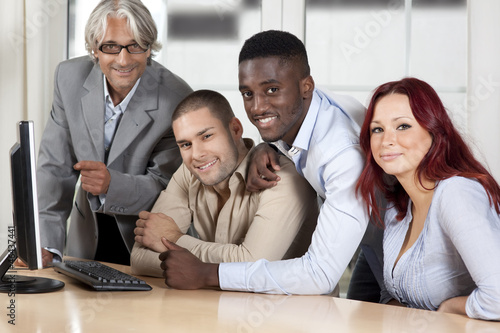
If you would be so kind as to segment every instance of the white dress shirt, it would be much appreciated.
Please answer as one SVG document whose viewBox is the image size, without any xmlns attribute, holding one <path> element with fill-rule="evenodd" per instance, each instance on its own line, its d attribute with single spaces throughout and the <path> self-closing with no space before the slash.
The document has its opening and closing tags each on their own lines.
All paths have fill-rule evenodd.
<svg viewBox="0 0 500 333">
<path fill-rule="evenodd" d="M 110 149 L 113 139 L 115 133 L 122 115 L 126 111 L 127 107 L 135 92 L 140 82 L 140 77 L 136 82 L 131 90 L 123 100 L 117 105 L 115 105 L 111 98 L 108 90 L 106 77 L 104 76 L 103 80 L 104 84 L 105 108 L 105 114 L 104 121 L 105 125 L 104 130 L 104 141 L 106 157 Z"/>
<path fill-rule="evenodd" d="M 140 82 L 140 77 L 136 82 L 131 90 L 127 95 L 118 105 L 114 105 L 108 90 L 106 77 L 104 76 L 103 80 L 104 84 L 105 107 L 104 126 L 104 134 L 105 162 L 106 164 L 107 159 L 113 140 L 115 133 L 120 121 L 123 114 L 126 110 L 128 105 L 134 94 Z M 105 203 L 106 194 L 100 194 L 99 199 L 102 205 Z"/>
<path fill-rule="evenodd" d="M 219 280 L 221 289 L 273 293 L 298 294 L 326 294 L 332 292 L 352 257 L 362 238 L 367 226 L 369 218 L 361 198 L 355 197 L 355 185 L 364 165 L 364 159 L 359 143 L 359 127 L 352 119 L 350 115 L 364 110 L 363 106 L 351 97 L 336 95 L 331 97 L 316 88 L 309 110 L 287 155 L 292 158 L 299 173 L 303 175 L 324 201 L 308 252 L 300 258 L 273 262 L 262 260 L 252 263 L 221 263 L 219 267 Z"/>
</svg>

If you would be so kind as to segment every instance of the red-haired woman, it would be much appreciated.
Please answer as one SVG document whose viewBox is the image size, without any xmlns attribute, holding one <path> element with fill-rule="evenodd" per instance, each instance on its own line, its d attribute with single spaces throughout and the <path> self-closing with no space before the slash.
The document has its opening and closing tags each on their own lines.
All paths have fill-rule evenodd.
<svg viewBox="0 0 500 333">
<path fill-rule="evenodd" d="M 402 80 L 384 84 L 376 89 L 370 103 L 360 136 L 361 145 L 366 155 L 366 165 L 357 184 L 357 189 L 378 221 L 385 226 L 383 246 L 384 252 L 384 280 L 386 289 L 382 293 L 382 301 L 417 308 L 464 314 L 470 317 L 491 320 L 500 320 L 500 225 L 500 187 L 489 173 L 475 158 L 453 125 L 443 105 L 434 89 L 426 83 L 414 78 L 406 78 Z M 387 208 L 378 207 L 375 198 L 379 190 L 389 202 Z M 385 215 L 384 222 L 379 218 L 383 208 Z"/>
</svg>

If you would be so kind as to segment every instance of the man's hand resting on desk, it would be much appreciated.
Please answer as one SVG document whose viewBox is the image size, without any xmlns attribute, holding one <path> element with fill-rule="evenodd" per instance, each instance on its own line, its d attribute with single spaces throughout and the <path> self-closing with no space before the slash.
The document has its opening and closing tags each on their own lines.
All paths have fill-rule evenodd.
<svg viewBox="0 0 500 333">
<path fill-rule="evenodd" d="M 177 289 L 197 289 L 209 287 L 219 287 L 218 272 L 218 264 L 214 264 L 204 263 L 186 249 L 179 246 L 162 237 L 162 242 L 168 250 L 160 254 L 159 258 L 161 262 L 160 266 L 163 271 L 163 275 L 165 278 L 165 283 L 170 287 Z"/>
<path fill-rule="evenodd" d="M 252 153 L 247 175 L 247 190 L 251 192 L 258 192 L 258 191 L 276 186 L 278 182 L 281 178 L 273 172 L 280 170 L 279 158 L 277 152 L 270 147 L 267 143 L 262 143 L 255 147 Z"/>
<path fill-rule="evenodd" d="M 164 237 L 168 240 L 175 243 L 180 237 L 184 235 L 172 218 L 162 213 L 152 213 L 145 211 L 139 212 L 139 219 L 136 223 L 136 228 L 134 229 L 135 237 L 135 241 L 148 248 L 159 253 L 166 251 L 167 249 L 161 241 L 161 237 Z"/>
<path fill-rule="evenodd" d="M 42 259 L 43 267 L 46 267 L 50 265 L 48 264 L 51 264 L 53 260 L 53 253 L 52 253 L 45 249 L 42 249 Z"/>
<path fill-rule="evenodd" d="M 42 261 L 43 267 L 46 267 L 50 265 L 48 264 L 51 264 L 53 260 L 53 254 L 47 250 L 46 249 L 42 249 Z M 15 266 L 20 267 L 27 267 L 27 265 L 22 261 L 18 258 L 15 263 Z"/>
</svg>

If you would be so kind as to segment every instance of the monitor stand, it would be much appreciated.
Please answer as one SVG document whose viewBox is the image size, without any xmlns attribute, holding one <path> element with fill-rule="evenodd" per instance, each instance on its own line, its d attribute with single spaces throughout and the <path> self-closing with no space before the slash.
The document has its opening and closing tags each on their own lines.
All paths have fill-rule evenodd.
<svg viewBox="0 0 500 333">
<path fill-rule="evenodd" d="M 8 271 L 11 267 L 12 263 L 17 259 L 16 249 L 7 249 L 0 257 L 0 293 L 28 294 L 33 293 L 43 293 L 56 291 L 64 287 L 64 283 L 62 281 L 41 277 L 23 276 L 15 274 L 9 274 Z"/>
</svg>

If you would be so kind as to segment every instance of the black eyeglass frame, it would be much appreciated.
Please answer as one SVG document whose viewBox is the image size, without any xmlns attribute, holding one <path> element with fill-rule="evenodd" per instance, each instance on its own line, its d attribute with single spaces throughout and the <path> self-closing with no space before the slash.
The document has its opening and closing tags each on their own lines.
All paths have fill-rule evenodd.
<svg viewBox="0 0 500 333">
<path fill-rule="evenodd" d="M 120 54 L 123 49 L 125 48 L 129 54 L 141 54 L 147 52 L 149 49 L 149 45 L 148 48 L 144 49 L 141 46 L 140 48 L 144 51 L 138 52 L 132 52 L 128 49 L 129 47 L 134 45 L 138 45 L 138 43 L 134 43 L 123 46 L 125 45 L 123 45 L 112 43 L 107 43 L 100 45 L 98 49 L 102 52 L 106 54 Z M 101 48 L 106 45 L 112 45 L 120 47 L 120 50 L 117 52 L 106 52 Z"/>
</svg>

